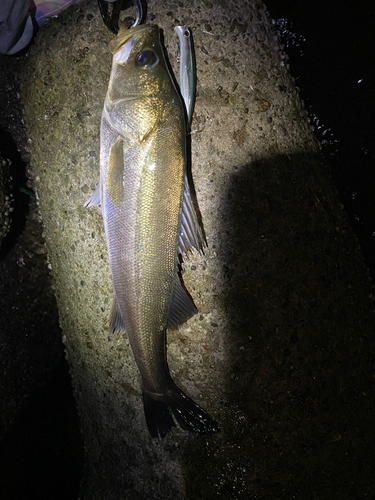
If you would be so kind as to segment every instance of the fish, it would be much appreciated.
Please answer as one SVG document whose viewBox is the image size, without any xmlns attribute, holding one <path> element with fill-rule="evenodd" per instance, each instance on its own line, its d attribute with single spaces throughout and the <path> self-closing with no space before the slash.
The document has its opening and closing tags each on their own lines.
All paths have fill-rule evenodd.
<svg viewBox="0 0 375 500">
<path fill-rule="evenodd" d="M 199 225 L 193 204 L 187 174 L 187 121 L 183 102 L 170 74 L 161 39 L 161 30 L 155 25 L 139 25 L 127 30 L 121 26 L 118 34 L 110 43 L 110 49 L 113 54 L 112 68 L 101 120 L 100 147 L 100 183 L 86 206 L 101 205 L 109 259 L 114 289 L 114 301 L 109 323 L 112 332 L 126 331 L 141 376 L 143 403 L 146 423 L 151 436 L 163 438 L 177 423 L 182 429 L 195 433 L 213 433 L 219 430 L 217 422 L 178 387 L 171 377 L 166 356 L 166 330 L 176 328 L 198 312 L 194 303 L 181 284 L 179 273 L 179 256 L 195 249 L 200 253 L 205 245 L 203 233 Z"/>
</svg>

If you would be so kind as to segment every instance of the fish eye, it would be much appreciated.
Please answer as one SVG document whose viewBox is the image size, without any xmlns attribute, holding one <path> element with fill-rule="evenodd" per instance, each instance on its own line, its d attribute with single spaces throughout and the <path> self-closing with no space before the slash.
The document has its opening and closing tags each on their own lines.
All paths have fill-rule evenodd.
<svg viewBox="0 0 375 500">
<path fill-rule="evenodd" d="M 136 60 L 136 64 L 138 67 L 142 67 L 146 69 L 150 69 L 156 65 L 158 61 L 158 57 L 156 56 L 155 52 L 150 49 L 145 50 L 139 54 Z"/>
</svg>

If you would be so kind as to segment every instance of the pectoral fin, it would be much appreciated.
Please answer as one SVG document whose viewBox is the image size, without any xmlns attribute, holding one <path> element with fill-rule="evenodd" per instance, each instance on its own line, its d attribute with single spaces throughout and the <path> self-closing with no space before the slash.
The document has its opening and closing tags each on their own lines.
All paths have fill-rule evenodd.
<svg viewBox="0 0 375 500">
<path fill-rule="evenodd" d="M 123 175 L 124 169 L 124 160 L 123 143 L 123 139 L 119 137 L 114 145 L 110 148 L 110 152 L 109 156 L 107 174 L 107 188 L 109 196 L 113 204 L 117 206 L 121 205 L 123 201 L 124 197 Z"/>
<path fill-rule="evenodd" d="M 187 178 L 185 176 L 185 186 L 183 198 L 183 205 L 181 227 L 179 238 L 179 253 L 183 254 L 190 250 L 193 247 L 200 253 L 205 245 L 204 237 L 198 221 L 191 197 L 189 186 Z"/>
</svg>

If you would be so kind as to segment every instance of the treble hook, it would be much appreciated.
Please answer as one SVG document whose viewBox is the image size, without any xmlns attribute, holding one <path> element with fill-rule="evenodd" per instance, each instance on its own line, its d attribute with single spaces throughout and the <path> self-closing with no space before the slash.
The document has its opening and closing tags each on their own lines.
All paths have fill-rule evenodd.
<svg viewBox="0 0 375 500">
<path fill-rule="evenodd" d="M 98 4 L 101 15 L 104 22 L 108 29 L 113 33 L 117 35 L 119 28 L 118 24 L 123 0 L 98 0 Z M 132 0 L 133 5 L 136 9 L 137 16 L 135 21 L 131 27 L 134 27 L 141 23 L 143 16 L 143 10 L 141 0 Z M 108 8 L 108 3 L 112 3 L 112 11 L 109 15 Z"/>
</svg>

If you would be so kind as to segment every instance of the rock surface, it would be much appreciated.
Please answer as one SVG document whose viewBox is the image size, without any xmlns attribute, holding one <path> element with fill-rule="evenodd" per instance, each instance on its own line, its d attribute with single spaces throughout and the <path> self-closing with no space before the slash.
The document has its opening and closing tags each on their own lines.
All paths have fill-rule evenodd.
<svg viewBox="0 0 375 500">
<path fill-rule="evenodd" d="M 11 223 L 0 247 L 0 482 L 1 498 L 5 500 L 31 500 L 35 498 L 76 499 L 82 468 L 82 455 L 83 449 L 75 403 L 71 391 L 71 385 L 62 345 L 56 303 L 47 266 L 41 220 L 33 193 L 28 184 L 28 167 L 20 153 L 25 147 L 25 133 L 19 96 L 19 74 L 26 55 L 16 57 L 0 56 L 0 148 L 7 170 L 3 179 L 11 204 Z"/>
<path fill-rule="evenodd" d="M 200 312 L 178 331 L 168 334 L 168 361 L 176 382 L 219 421 L 222 432 L 215 436 L 189 436 L 176 429 L 162 441 L 150 439 L 145 425 L 140 392 L 140 380 L 126 335 L 109 335 L 108 322 L 113 293 L 100 212 L 82 208 L 98 181 L 100 117 L 110 72 L 111 56 L 106 46 L 112 37 L 104 26 L 94 2 L 73 7 L 41 29 L 24 67 L 22 95 L 35 191 L 38 196 L 63 333 L 87 453 L 80 498 L 110 500 L 152 498 L 168 499 L 227 498 L 354 498 L 374 493 L 371 469 L 373 446 L 367 436 L 374 436 L 370 415 L 374 413 L 373 379 L 374 321 L 371 285 L 355 241 L 336 198 L 278 42 L 276 33 L 262 3 L 255 1 L 236 2 L 196 0 L 191 3 L 149 1 L 148 20 L 162 27 L 172 66 L 176 74 L 174 25 L 187 24 L 193 31 L 198 72 L 197 99 L 191 141 L 193 179 L 209 248 L 205 254 L 185 260 L 184 282 Z"/>
</svg>

